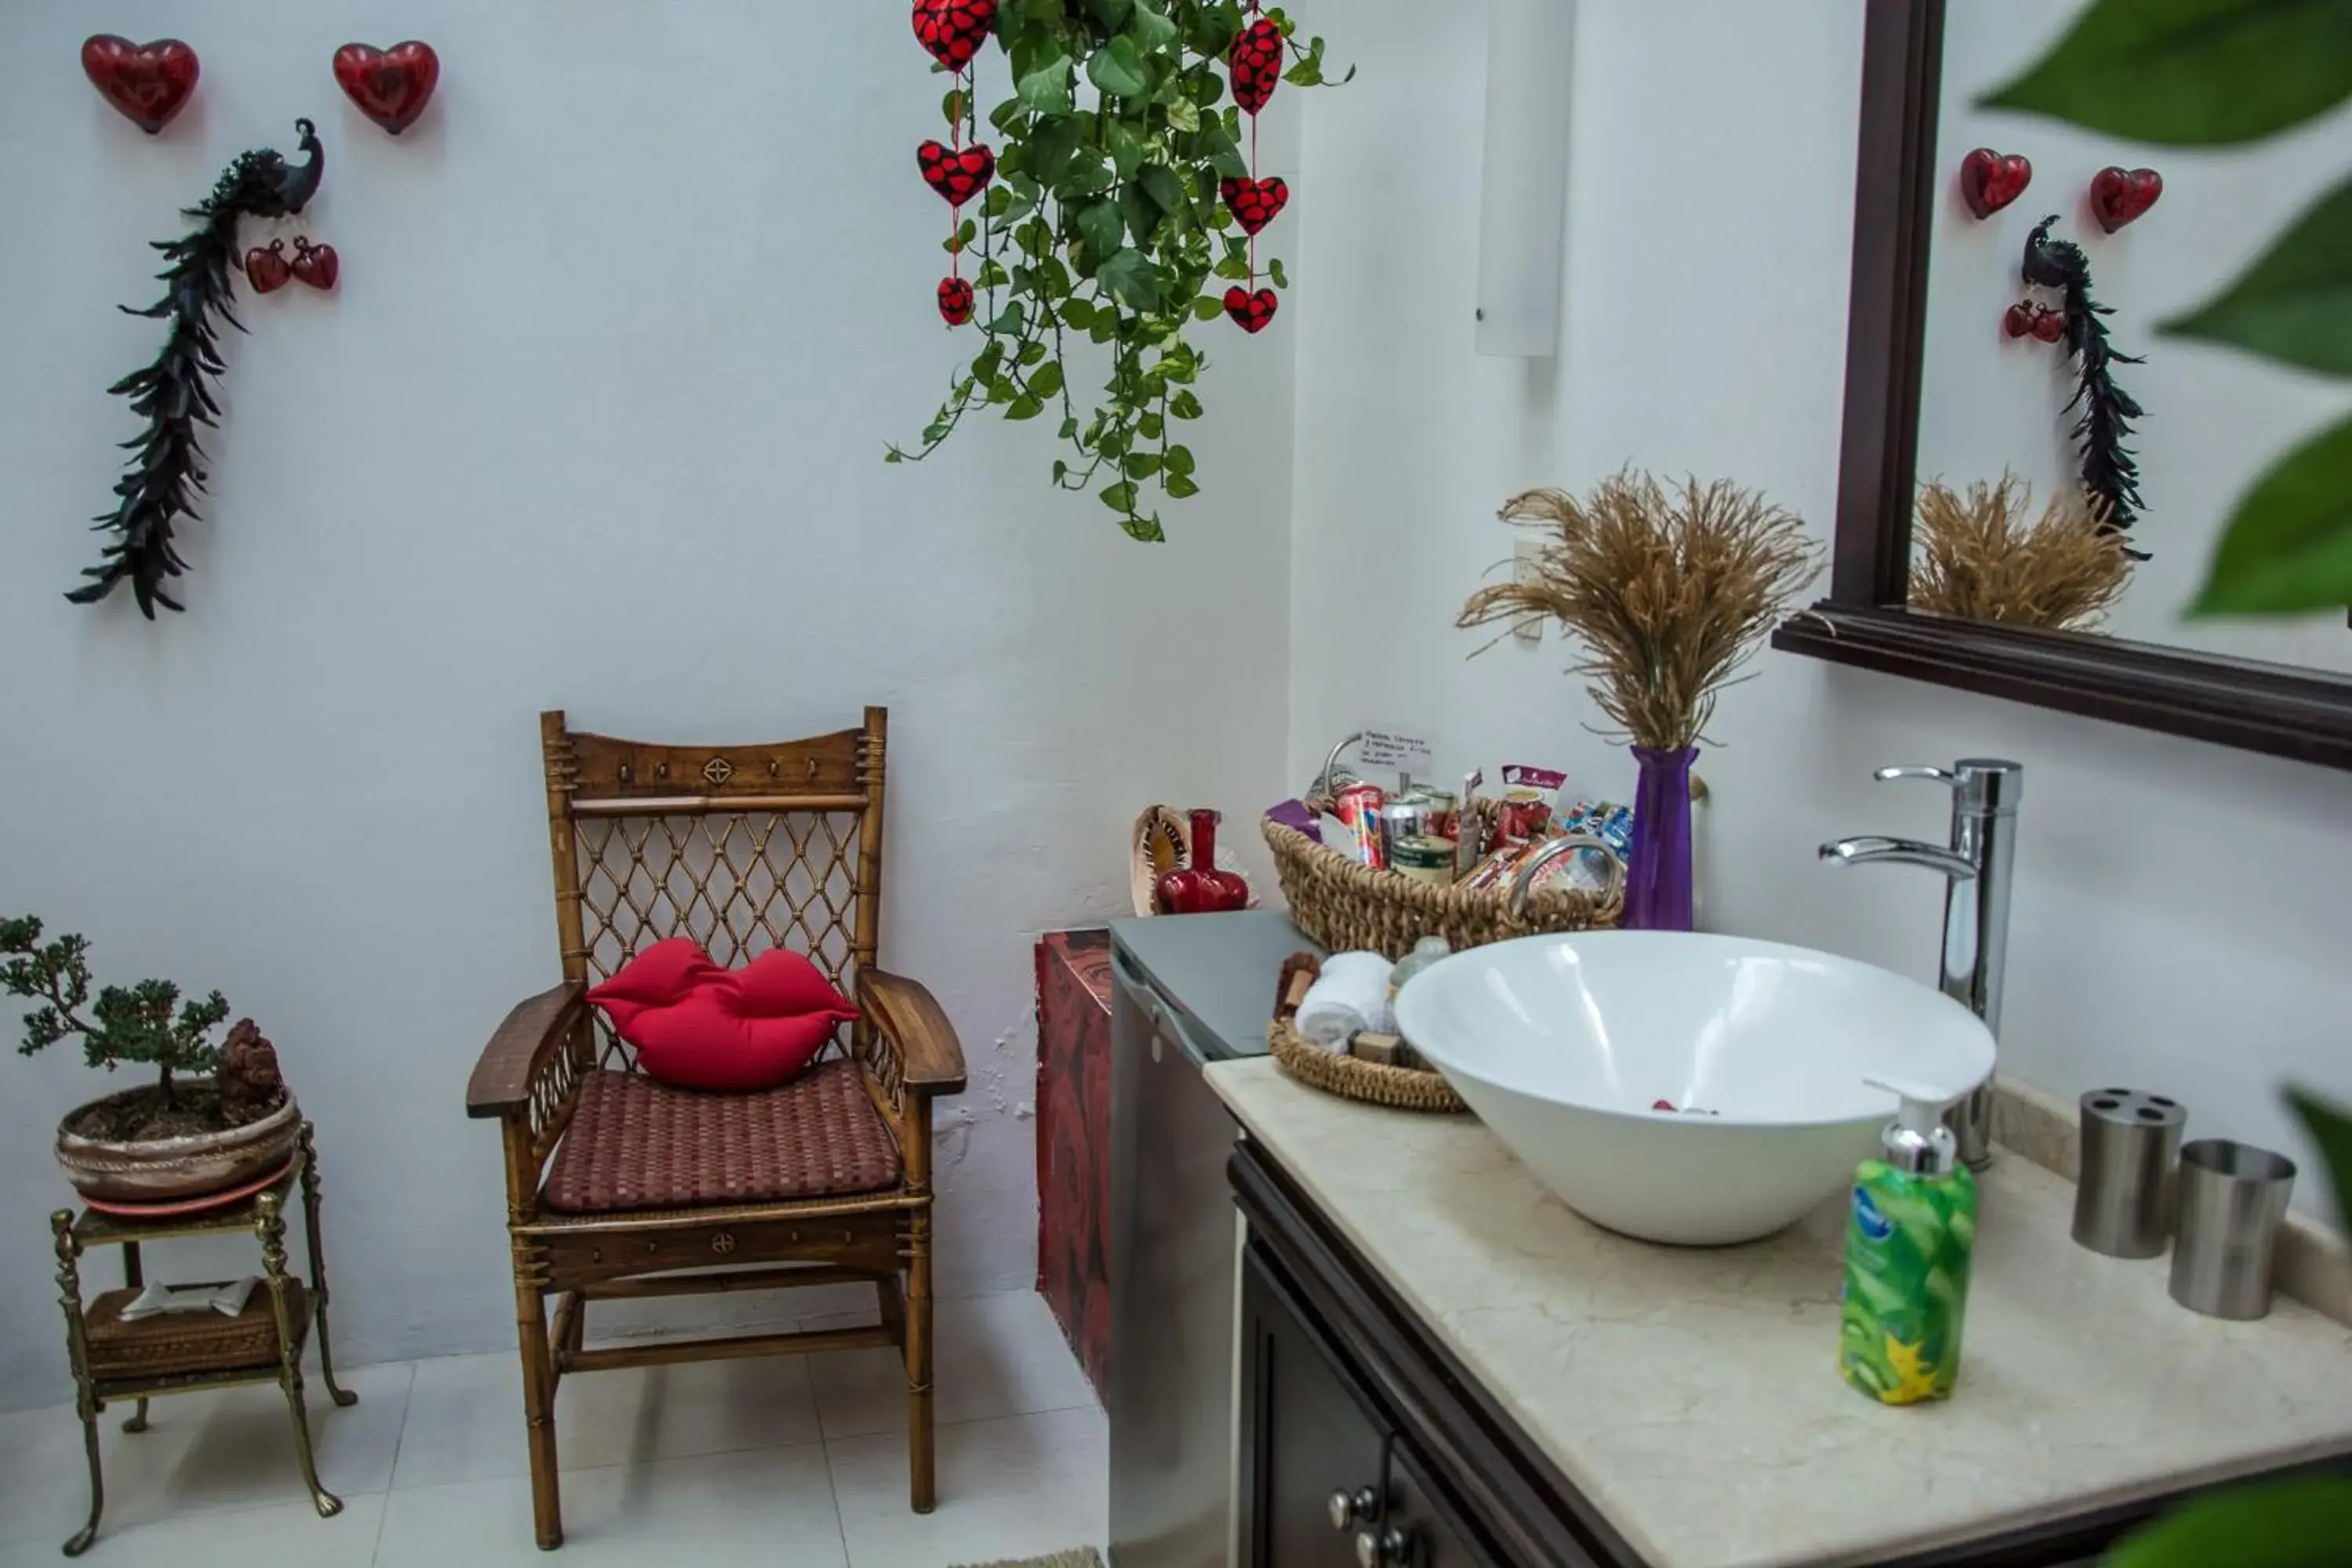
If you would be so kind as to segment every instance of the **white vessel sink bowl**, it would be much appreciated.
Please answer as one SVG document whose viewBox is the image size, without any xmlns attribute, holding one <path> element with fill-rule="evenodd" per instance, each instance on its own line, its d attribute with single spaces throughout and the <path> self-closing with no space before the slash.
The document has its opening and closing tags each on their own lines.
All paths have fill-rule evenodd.
<svg viewBox="0 0 2352 1568">
<path fill-rule="evenodd" d="M 1682 1245 L 1722 1245 L 1762 1237 L 1792 1223 L 1845 1187 L 1897 1109 L 1894 1097 L 1864 1082 L 1885 1075 L 1962 1095 L 1991 1076 L 1996 1050 L 1990 1032 L 1968 1008 L 1927 986 L 1858 962 L 1792 946 L 1720 935 L 1654 932 L 1586 932 L 1524 938 L 1457 953 L 1422 972 L 1397 996 L 1398 1026 L 1484 1121 L 1566 1205 L 1599 1225 L 1643 1239 Z"/>
</svg>

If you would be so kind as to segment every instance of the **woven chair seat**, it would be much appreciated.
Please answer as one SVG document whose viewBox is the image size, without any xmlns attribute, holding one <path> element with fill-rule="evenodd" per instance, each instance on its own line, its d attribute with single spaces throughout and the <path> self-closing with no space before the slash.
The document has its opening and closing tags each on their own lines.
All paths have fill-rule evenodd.
<svg viewBox="0 0 2352 1568">
<path fill-rule="evenodd" d="M 782 1088 L 752 1094 L 705 1094 L 668 1089 L 637 1073 L 593 1070 L 582 1081 L 577 1110 L 555 1156 L 544 1193 L 549 1208 L 570 1214 L 600 1214 L 805 1200 L 887 1191 L 900 1182 L 900 1157 L 892 1131 L 870 1101 L 855 1062 L 826 1062 Z"/>
</svg>

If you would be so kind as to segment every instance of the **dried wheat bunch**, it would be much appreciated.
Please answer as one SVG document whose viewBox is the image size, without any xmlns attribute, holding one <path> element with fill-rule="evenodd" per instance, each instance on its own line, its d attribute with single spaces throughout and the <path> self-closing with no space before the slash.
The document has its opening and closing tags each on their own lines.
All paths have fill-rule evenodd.
<svg viewBox="0 0 2352 1568">
<path fill-rule="evenodd" d="M 2074 492 L 2055 495 L 2036 522 L 2027 523 L 2033 490 L 2011 473 L 1996 484 L 1974 483 L 1964 497 L 1942 483 L 1923 486 L 1916 516 L 1909 602 L 1912 608 L 1950 617 L 2062 629 L 2095 631 L 2127 588 L 2133 565 L 2123 534 L 2104 529 L 2102 502 Z"/>
<path fill-rule="evenodd" d="M 1456 624 L 1464 628 L 1514 621 L 1528 614 L 1556 619 L 1583 647 L 1573 671 L 1589 679 L 1588 692 L 1609 720 L 1637 746 L 1674 752 L 1694 745 L 1706 730 L 1720 690 L 1819 573 L 1819 552 L 1800 518 L 1726 480 L 1702 486 L 1693 478 L 1671 489 L 1629 468 L 1580 499 L 1555 489 L 1534 489 L 1510 500 L 1500 516 L 1549 536 L 1529 581 L 1493 584 L 1469 598 Z"/>
</svg>

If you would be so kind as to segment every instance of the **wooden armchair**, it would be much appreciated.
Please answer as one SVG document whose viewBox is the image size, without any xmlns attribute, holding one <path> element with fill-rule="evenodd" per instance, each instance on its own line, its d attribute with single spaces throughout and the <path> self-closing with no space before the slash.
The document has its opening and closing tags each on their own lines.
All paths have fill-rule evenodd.
<svg viewBox="0 0 2352 1568">
<path fill-rule="evenodd" d="M 967 1071 L 953 1027 L 925 987 L 874 967 L 880 915 L 887 711 L 872 707 L 862 728 L 796 742 L 737 747 L 659 746 L 570 731 L 560 710 L 541 719 L 563 983 L 515 1006 L 483 1051 L 467 1089 L 468 1114 L 500 1121 L 537 1539 L 545 1550 L 562 1542 L 554 1398 L 563 1374 L 649 1364 L 891 1345 L 902 1352 L 908 1384 L 911 1504 L 920 1513 L 933 1509 L 931 1100 L 963 1090 Z M 805 952 L 864 1014 L 809 1072 L 781 1089 L 750 1096 L 705 1096 L 667 1089 L 646 1078 L 583 994 L 647 945 L 683 933 L 730 967 L 780 944 Z M 847 1282 L 877 1288 L 877 1327 L 589 1348 L 583 1342 L 590 1302 Z"/>
</svg>

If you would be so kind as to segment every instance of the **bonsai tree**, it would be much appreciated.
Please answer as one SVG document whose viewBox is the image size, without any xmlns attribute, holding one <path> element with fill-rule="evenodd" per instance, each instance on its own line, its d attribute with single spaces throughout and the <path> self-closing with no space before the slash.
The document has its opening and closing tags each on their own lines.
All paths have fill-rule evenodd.
<svg viewBox="0 0 2352 1568">
<path fill-rule="evenodd" d="M 126 1062 L 154 1068 L 163 1109 L 182 1110 L 175 1075 L 212 1074 L 221 1067 L 222 1051 L 208 1037 L 228 1016 L 229 1005 L 220 992 L 182 1004 L 177 985 L 165 980 L 144 980 L 131 987 L 108 986 L 99 990 L 93 1004 L 88 939 L 69 932 L 42 945 L 42 921 L 29 916 L 0 920 L 0 983 L 7 992 L 40 1004 L 26 1015 L 20 1054 L 30 1056 L 74 1033 L 81 1035 L 89 1066 L 113 1070 Z"/>
</svg>

